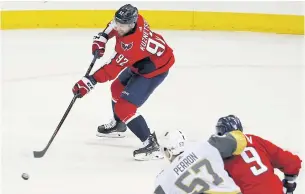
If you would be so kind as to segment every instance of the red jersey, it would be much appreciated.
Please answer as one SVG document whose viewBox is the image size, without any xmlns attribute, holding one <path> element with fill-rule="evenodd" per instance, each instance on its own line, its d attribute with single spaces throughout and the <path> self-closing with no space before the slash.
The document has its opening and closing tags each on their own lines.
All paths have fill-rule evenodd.
<svg viewBox="0 0 305 194">
<path fill-rule="evenodd" d="M 167 44 L 161 35 L 151 31 L 149 24 L 145 21 L 141 15 L 138 15 L 137 23 L 133 31 L 124 36 L 120 37 L 117 32 L 114 28 L 115 24 L 112 20 L 107 26 L 103 33 L 106 43 L 111 37 L 116 37 L 115 51 L 111 59 L 101 68 L 94 73 L 93 77 L 99 82 L 104 82 L 112 80 L 126 67 L 130 67 L 132 71 L 145 77 L 150 78 L 158 75 L 168 71 L 175 61 L 173 51 Z M 144 59 L 145 60 L 149 60 L 153 63 L 144 64 L 136 63 Z"/>
<path fill-rule="evenodd" d="M 277 194 L 283 194 L 283 185 L 281 181 L 278 176 L 274 172 L 274 168 L 277 168 L 286 174 L 294 175 L 298 174 L 301 167 L 301 162 L 302 162 L 298 156 L 294 155 L 288 151 L 285 151 L 279 147 L 264 139 L 260 137 L 253 135 L 245 134 L 247 141 L 247 146 L 241 154 L 233 157 L 229 159 L 225 160 L 225 168 L 231 176 L 235 182 L 240 188 L 243 194 L 264 194 L 268 193 Z"/>
</svg>

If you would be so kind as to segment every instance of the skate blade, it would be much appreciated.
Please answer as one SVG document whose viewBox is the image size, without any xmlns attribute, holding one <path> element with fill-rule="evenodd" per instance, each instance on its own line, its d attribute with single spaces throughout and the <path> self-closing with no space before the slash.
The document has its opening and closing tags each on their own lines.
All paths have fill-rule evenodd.
<svg viewBox="0 0 305 194">
<path fill-rule="evenodd" d="M 115 132 L 107 134 L 97 132 L 96 135 L 96 136 L 100 137 L 115 138 L 124 138 L 125 136 L 123 132 Z"/>
<path fill-rule="evenodd" d="M 162 153 L 158 152 L 159 153 L 154 153 L 147 155 L 145 153 L 141 154 L 138 154 L 134 156 L 134 159 L 137 161 L 142 161 L 157 160 L 164 159 L 164 155 Z"/>
</svg>

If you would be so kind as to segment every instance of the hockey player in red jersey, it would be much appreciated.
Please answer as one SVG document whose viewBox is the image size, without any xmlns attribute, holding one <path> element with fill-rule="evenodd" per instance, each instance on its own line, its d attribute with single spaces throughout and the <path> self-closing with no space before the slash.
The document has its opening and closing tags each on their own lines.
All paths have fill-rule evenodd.
<svg viewBox="0 0 305 194">
<path fill-rule="evenodd" d="M 231 157 L 224 160 L 226 169 L 237 185 L 240 187 L 243 194 L 284 194 L 282 193 L 292 194 L 297 185 L 295 181 L 299 173 L 301 166 L 301 159 L 297 156 L 288 151 L 286 151 L 267 140 L 255 135 L 248 134 L 244 134 L 247 140 L 247 145 L 243 152 L 240 155 Z M 235 130 L 243 131 L 243 128 L 240 119 L 233 115 L 228 115 L 228 116 L 220 118 L 216 126 L 216 131 L 219 136 Z M 281 170 L 285 176 L 282 182 L 274 172 L 274 168 Z"/>
<path fill-rule="evenodd" d="M 116 39 L 115 52 L 110 60 L 93 74 L 83 78 L 76 83 L 72 90 L 74 94 L 80 93 L 82 97 L 91 91 L 97 83 L 103 83 L 109 81 L 114 80 L 111 85 L 112 101 L 112 106 L 114 117 L 110 123 L 104 124 L 98 127 L 97 136 L 114 137 L 123 137 L 127 127 L 143 142 L 144 147 L 134 151 L 133 155 L 136 160 L 146 160 L 163 158 L 155 133 L 150 130 L 143 116 L 137 113 L 137 109 L 142 106 L 153 92 L 164 80 L 167 77 L 169 70 L 175 62 L 173 51 L 167 44 L 161 35 L 151 31 L 150 26 L 140 14 L 138 14 L 138 9 L 130 4 L 126 4 L 116 11 L 114 18 L 107 26 L 104 30 L 94 37 L 92 48 L 92 53 L 98 52 L 100 58 L 103 56 L 105 51 L 107 41 L 115 36 Z"/>
</svg>

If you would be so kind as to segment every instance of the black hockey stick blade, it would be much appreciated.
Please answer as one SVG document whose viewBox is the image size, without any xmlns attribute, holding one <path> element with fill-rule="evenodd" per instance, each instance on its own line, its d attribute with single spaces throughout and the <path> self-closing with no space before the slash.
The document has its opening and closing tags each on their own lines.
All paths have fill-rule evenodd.
<svg viewBox="0 0 305 194">
<path fill-rule="evenodd" d="M 47 150 L 47 148 L 43 149 L 45 150 L 40 151 L 36 151 L 32 152 L 34 153 L 34 158 L 42 158 L 45 154 Z"/>
</svg>

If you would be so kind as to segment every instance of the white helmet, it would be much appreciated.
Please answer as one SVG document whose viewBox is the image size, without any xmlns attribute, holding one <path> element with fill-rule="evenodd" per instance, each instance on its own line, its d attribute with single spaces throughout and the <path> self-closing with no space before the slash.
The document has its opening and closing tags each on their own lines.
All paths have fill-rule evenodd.
<svg viewBox="0 0 305 194">
<path fill-rule="evenodd" d="M 185 143 L 185 139 L 186 141 L 185 135 L 179 130 L 172 130 L 174 131 L 169 131 L 165 133 L 164 137 L 164 141 L 163 145 L 165 153 L 166 152 L 168 152 L 169 156 L 168 157 L 170 160 L 174 155 L 178 155 L 184 151 Z"/>
</svg>

